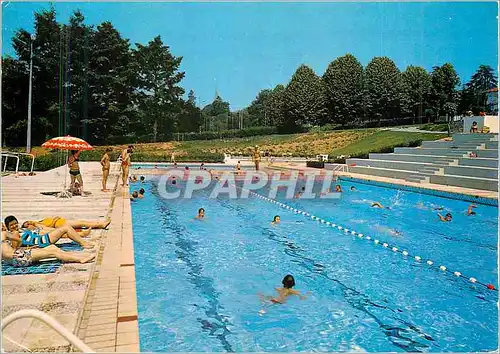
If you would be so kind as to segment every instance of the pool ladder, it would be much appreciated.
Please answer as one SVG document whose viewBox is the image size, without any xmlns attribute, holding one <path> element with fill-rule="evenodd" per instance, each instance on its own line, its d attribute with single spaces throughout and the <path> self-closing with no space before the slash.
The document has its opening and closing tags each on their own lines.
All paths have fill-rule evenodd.
<svg viewBox="0 0 500 354">
<path fill-rule="evenodd" d="M 18 311 L 8 316 L 3 319 L 1 328 L 2 332 L 8 325 L 17 320 L 24 318 L 34 318 L 39 320 L 43 322 L 54 330 L 58 333 L 64 338 L 74 347 L 85 353 L 94 353 L 96 352 L 86 345 L 82 340 L 77 337 L 53 318 L 42 311 L 29 309 Z M 6 353 L 2 346 L 1 353 Z"/>
</svg>

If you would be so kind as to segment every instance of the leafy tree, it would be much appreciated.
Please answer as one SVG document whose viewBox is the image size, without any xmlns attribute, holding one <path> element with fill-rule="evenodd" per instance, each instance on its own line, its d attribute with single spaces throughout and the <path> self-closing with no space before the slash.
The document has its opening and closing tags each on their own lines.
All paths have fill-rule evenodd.
<svg viewBox="0 0 500 354">
<path fill-rule="evenodd" d="M 87 66 L 89 74 L 84 86 L 92 93 L 84 95 L 90 106 L 89 110 L 90 114 L 84 115 L 83 120 L 87 126 L 93 141 L 101 143 L 106 141 L 111 137 L 128 135 L 134 123 L 135 113 L 131 103 L 134 99 L 133 92 L 133 82 L 132 59 L 129 41 L 123 38 L 110 22 L 104 22 L 98 26 L 90 41 L 92 55 Z"/>
<path fill-rule="evenodd" d="M 188 96 L 188 101 L 180 101 L 180 112 L 177 116 L 177 122 L 178 132 L 184 133 L 187 132 L 198 132 L 202 124 L 202 114 L 200 109 L 195 105 L 196 97 L 194 91 L 190 89 Z"/>
<path fill-rule="evenodd" d="M 268 117 L 270 126 L 282 126 L 284 123 L 284 97 L 285 87 L 279 83 L 272 91 L 270 96 L 268 100 Z"/>
<path fill-rule="evenodd" d="M 298 131 L 302 125 L 308 124 L 312 125 L 323 124 L 327 117 L 326 98 L 323 84 L 320 78 L 316 75 L 312 69 L 305 65 L 301 65 L 293 75 L 283 94 L 284 116 L 284 120 L 280 128 L 284 131 Z"/>
<path fill-rule="evenodd" d="M 28 77 L 25 66 L 19 61 L 9 57 L 5 57 L 2 63 L 2 140 L 5 145 L 12 146 L 21 146 L 25 145 L 26 139 L 26 130 L 20 133 L 17 128 L 12 130 L 7 135 L 7 131 L 19 121 L 23 118 L 26 126 L 28 99 Z M 39 136 L 35 135 L 33 141 Z"/>
<path fill-rule="evenodd" d="M 268 125 L 269 120 L 267 116 L 268 114 L 268 102 L 272 93 L 272 91 L 268 89 L 265 89 L 260 91 L 255 99 L 248 108 L 248 112 L 252 118 L 252 120 L 256 122 L 256 124 L 261 126 Z"/>
<path fill-rule="evenodd" d="M 486 65 L 481 65 L 464 88 L 461 103 L 461 108 L 464 110 L 471 110 L 476 114 L 487 111 L 487 101 L 488 91 L 497 87 L 498 83 L 497 78 L 494 72 L 494 69 Z"/>
<path fill-rule="evenodd" d="M 402 97 L 403 107 L 402 107 L 405 113 L 410 113 L 415 118 L 424 116 L 425 103 L 426 99 L 430 93 L 432 86 L 431 77 L 424 68 L 410 65 L 401 75 L 402 81 L 402 91 L 403 95 Z"/>
<path fill-rule="evenodd" d="M 446 114 L 444 105 L 448 103 L 446 111 L 450 111 L 450 104 L 457 104 L 457 87 L 460 83 L 460 80 L 452 64 L 448 63 L 441 66 L 435 66 L 431 74 L 432 88 L 429 101 L 437 114 Z"/>
<path fill-rule="evenodd" d="M 188 101 L 187 101 L 190 105 L 195 106 L 196 106 L 196 98 L 195 94 L 193 90 L 190 90 L 188 94 Z"/>
<path fill-rule="evenodd" d="M 323 76 L 323 81 L 325 86 L 329 112 L 333 122 L 340 124 L 343 126 L 351 120 L 361 117 L 363 112 L 363 68 L 360 62 L 351 54 L 346 55 L 338 58 L 331 62 Z"/>
<path fill-rule="evenodd" d="M 180 97 L 184 94 L 184 89 L 178 85 L 184 77 L 185 73 L 178 70 L 183 57 L 176 57 L 171 54 L 169 46 L 163 44 L 160 36 L 157 36 L 145 46 L 136 42 L 137 49 L 133 51 L 134 59 L 134 65 L 137 77 L 137 86 L 136 91 L 138 106 L 140 108 L 144 125 L 154 141 L 158 139 L 168 139 L 176 129 L 174 116 L 178 111 Z"/>
<path fill-rule="evenodd" d="M 228 114 L 230 111 L 229 105 L 230 106 L 229 102 L 224 101 L 219 95 L 217 95 L 212 103 L 209 104 L 205 106 L 202 110 L 203 114 L 208 115 L 206 116 L 214 117 L 223 114 Z"/>
<path fill-rule="evenodd" d="M 56 21 L 56 13 L 52 6 L 49 10 L 35 13 L 33 48 L 33 67 L 32 118 L 32 144 L 38 144 L 46 138 L 44 130 L 35 129 L 37 119 L 48 118 L 49 122 L 42 126 L 54 129 L 58 127 L 58 105 L 59 77 L 58 73 L 59 57 L 59 26 Z M 32 39 L 31 34 L 24 29 L 19 29 L 12 38 L 12 44 L 18 58 L 11 58 L 12 67 L 6 70 L 6 62 L 4 58 L 2 107 L 4 115 L 3 119 L 8 125 L 15 124 L 19 121 L 27 118 L 28 104 L 29 80 L 30 47 Z M 14 133 L 8 135 L 16 141 L 9 143 L 19 146 L 24 146 L 26 142 L 26 131 L 17 130 L 19 135 L 14 138 Z M 9 111 L 6 106 L 15 107 L 17 117 L 9 118 Z M 8 95 L 12 92 L 16 92 L 16 97 Z M 57 130 L 49 132 L 53 135 L 57 135 Z M 4 129 L 8 128 L 4 124 Z"/>
<path fill-rule="evenodd" d="M 400 113 L 401 93 L 401 75 L 399 70 L 391 59 L 384 57 L 374 57 L 367 66 L 365 72 L 366 107 L 367 112 L 370 116 L 379 120 L 379 126 L 382 118 L 389 119 L 398 117 Z"/>
</svg>

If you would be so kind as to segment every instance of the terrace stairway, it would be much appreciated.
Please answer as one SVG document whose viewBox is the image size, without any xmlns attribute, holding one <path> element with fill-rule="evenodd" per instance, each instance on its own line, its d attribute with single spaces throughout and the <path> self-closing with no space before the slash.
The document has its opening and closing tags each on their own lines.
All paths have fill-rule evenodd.
<svg viewBox="0 0 500 354">
<path fill-rule="evenodd" d="M 384 154 L 377 153 L 369 154 L 369 159 L 349 159 L 345 162 L 349 165 L 349 172 L 378 176 L 402 179 L 413 182 L 432 183 L 484 190 L 498 191 L 498 134 L 454 134 L 451 141 L 424 141 L 420 147 L 414 148 L 395 148 L 394 153 Z"/>
</svg>

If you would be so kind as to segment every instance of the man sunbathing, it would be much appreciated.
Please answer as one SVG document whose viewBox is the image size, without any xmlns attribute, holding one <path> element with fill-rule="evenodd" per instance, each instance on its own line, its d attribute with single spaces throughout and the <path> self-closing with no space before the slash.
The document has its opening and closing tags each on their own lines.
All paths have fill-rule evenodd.
<svg viewBox="0 0 500 354">
<path fill-rule="evenodd" d="M 65 225 L 50 232 L 49 233 L 41 234 L 29 229 L 24 229 L 21 234 L 19 231 L 19 227 L 18 220 L 13 216 L 9 216 L 5 218 L 5 225 L 7 229 L 6 234 L 6 238 L 12 242 L 14 246 L 19 246 L 23 247 L 32 246 L 36 246 L 42 248 L 48 247 L 49 245 L 54 244 L 65 234 L 67 234 L 68 238 L 79 244 L 84 248 L 93 248 L 94 244 L 83 240 L 74 229 L 67 225 Z"/>
<path fill-rule="evenodd" d="M 13 247 L 12 243 L 7 237 L 8 231 L 2 231 L 2 259 L 11 265 L 17 267 L 26 267 L 32 265 L 32 264 L 46 259 L 55 258 L 63 262 L 86 263 L 91 261 L 95 258 L 95 254 L 84 252 L 66 252 L 54 245 L 50 245 L 44 248 L 17 248 Z"/>
<path fill-rule="evenodd" d="M 75 229 L 79 228 L 83 228 L 104 229 L 110 224 L 111 220 L 108 218 L 104 221 L 96 221 L 74 220 L 67 220 L 59 216 L 45 218 L 39 221 L 27 221 L 23 223 L 23 227 L 27 227 L 28 224 L 32 224 L 36 227 L 43 227 L 58 228 L 63 226 L 68 225 Z"/>
</svg>

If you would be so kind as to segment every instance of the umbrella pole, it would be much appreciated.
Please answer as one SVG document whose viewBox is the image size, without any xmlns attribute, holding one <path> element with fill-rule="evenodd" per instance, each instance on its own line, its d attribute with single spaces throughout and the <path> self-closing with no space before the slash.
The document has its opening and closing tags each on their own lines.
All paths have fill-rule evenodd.
<svg viewBox="0 0 500 354">
<path fill-rule="evenodd" d="M 65 156 L 67 157 L 65 161 L 65 175 L 64 182 L 63 191 L 56 196 L 59 198 L 72 198 L 72 194 L 66 190 L 67 184 L 68 165 L 67 161 L 68 159 L 68 154 Z"/>
</svg>

